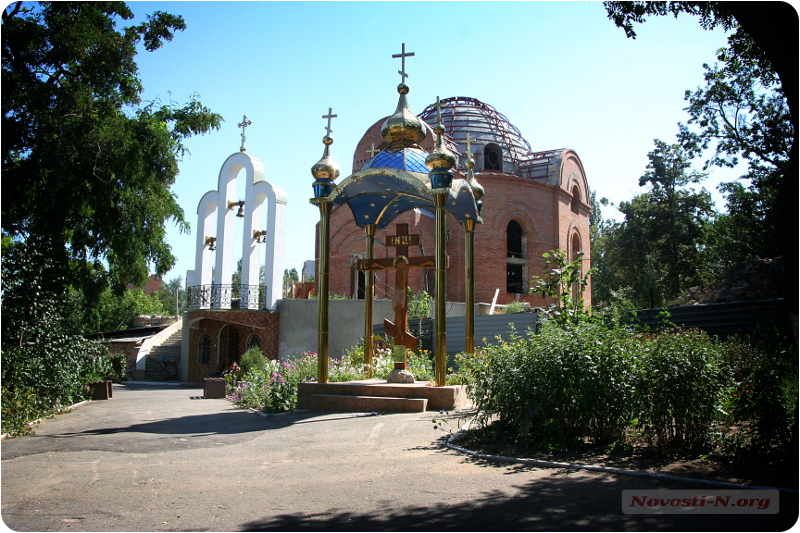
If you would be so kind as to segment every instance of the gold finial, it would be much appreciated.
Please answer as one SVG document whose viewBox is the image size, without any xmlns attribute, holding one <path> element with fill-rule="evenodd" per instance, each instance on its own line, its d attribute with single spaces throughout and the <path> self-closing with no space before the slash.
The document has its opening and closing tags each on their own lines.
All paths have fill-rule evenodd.
<svg viewBox="0 0 800 533">
<path fill-rule="evenodd" d="M 435 149 L 426 157 L 426 166 L 432 171 L 448 171 L 454 167 L 456 162 L 456 157 L 445 147 L 443 136 L 446 130 L 441 120 L 440 107 L 440 100 L 437 95 L 437 124 L 433 131 L 437 134 Z"/>
<path fill-rule="evenodd" d="M 241 137 L 242 143 L 240 148 L 240 152 L 245 152 L 246 150 L 245 145 L 246 137 L 245 133 L 246 127 L 252 124 L 252 121 L 248 120 L 247 115 L 243 115 L 243 120 L 236 126 L 242 129 Z"/>
<path fill-rule="evenodd" d="M 484 188 L 477 181 L 474 176 L 473 169 L 475 162 L 472 157 L 471 148 L 471 141 L 478 139 L 472 139 L 469 132 L 467 132 L 467 136 L 465 141 L 467 146 L 466 153 L 467 157 L 466 161 L 467 173 L 467 181 L 470 185 L 472 189 L 473 195 L 476 201 L 480 201 L 484 194 Z"/>
<path fill-rule="evenodd" d="M 319 197 L 326 196 L 333 188 L 332 181 L 339 177 L 340 173 L 336 164 L 330 156 L 330 146 L 333 142 L 333 138 L 329 135 L 332 133 L 331 124 L 332 118 L 338 118 L 332 112 L 332 108 L 329 108 L 328 114 L 321 117 L 327 119 L 326 134 L 322 141 L 325 146 L 323 156 L 311 169 L 312 175 L 316 180 L 314 184 L 315 197 Z"/>
<path fill-rule="evenodd" d="M 390 148 L 417 146 L 425 139 L 427 132 L 421 120 L 410 111 L 406 98 L 410 88 L 403 82 L 408 75 L 405 71 L 405 58 L 416 55 L 412 53 L 405 53 L 405 43 L 402 43 L 402 53 L 393 55 L 392 58 L 402 58 L 402 69 L 398 72 L 401 76 L 401 84 L 398 85 L 397 90 L 400 95 L 397 107 L 393 115 L 384 122 L 381 128 L 381 136 Z"/>
<path fill-rule="evenodd" d="M 411 57 L 415 56 L 415 53 L 406 53 L 405 48 L 405 43 L 402 43 L 402 50 L 400 54 L 393 54 L 391 58 L 401 58 L 401 68 L 398 72 L 401 76 L 401 85 L 405 85 L 405 78 L 409 77 L 405 70 L 405 57 Z"/>
</svg>

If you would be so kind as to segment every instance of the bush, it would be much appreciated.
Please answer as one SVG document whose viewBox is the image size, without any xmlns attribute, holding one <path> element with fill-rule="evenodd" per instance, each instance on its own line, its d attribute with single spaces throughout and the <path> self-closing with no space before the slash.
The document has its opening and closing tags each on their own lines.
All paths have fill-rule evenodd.
<svg viewBox="0 0 800 533">
<path fill-rule="evenodd" d="M 722 366 L 723 354 L 720 344 L 701 331 L 664 331 L 657 335 L 640 335 L 636 346 L 638 363 L 635 385 L 637 412 L 640 426 L 651 442 L 663 448 L 690 449 L 708 441 L 712 421 L 720 418 L 724 396 L 730 381 Z"/>
<path fill-rule="evenodd" d="M 654 334 L 637 334 L 622 327 L 614 327 L 592 320 L 560 325 L 553 320 L 543 322 L 538 333 L 488 346 L 472 356 L 460 355 L 459 360 L 472 400 L 483 415 L 481 419 L 486 425 L 491 418 L 508 434 L 518 440 L 541 443 L 547 449 L 566 448 L 587 441 L 598 443 L 626 443 L 633 432 L 644 436 L 657 448 L 687 450 L 710 441 L 713 422 L 724 418 L 723 407 L 731 381 L 723 360 L 726 350 L 723 345 L 701 332 L 676 330 Z"/>
<path fill-rule="evenodd" d="M 260 348 L 256 347 L 251 347 L 241 356 L 239 365 L 244 374 L 252 371 L 265 371 L 267 366 L 267 362 Z"/>
</svg>

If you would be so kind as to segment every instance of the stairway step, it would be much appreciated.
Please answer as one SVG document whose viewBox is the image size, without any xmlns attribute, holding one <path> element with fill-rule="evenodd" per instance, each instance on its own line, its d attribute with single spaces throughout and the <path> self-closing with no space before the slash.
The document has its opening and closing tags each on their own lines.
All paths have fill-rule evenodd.
<svg viewBox="0 0 800 533">
<path fill-rule="evenodd" d="M 312 394 L 309 399 L 309 407 L 311 411 L 328 412 L 426 412 L 428 398 L 412 398 L 365 396 L 333 395 L 323 394 Z"/>
</svg>

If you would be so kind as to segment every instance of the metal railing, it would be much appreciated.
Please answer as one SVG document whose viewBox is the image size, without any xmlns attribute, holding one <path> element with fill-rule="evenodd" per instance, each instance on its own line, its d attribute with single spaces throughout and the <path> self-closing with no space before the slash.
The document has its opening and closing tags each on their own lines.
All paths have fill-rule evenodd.
<svg viewBox="0 0 800 533">
<path fill-rule="evenodd" d="M 208 284 L 187 287 L 187 310 L 208 309 L 243 309 L 260 310 L 266 308 L 266 287 L 262 285 L 230 284 Z"/>
</svg>

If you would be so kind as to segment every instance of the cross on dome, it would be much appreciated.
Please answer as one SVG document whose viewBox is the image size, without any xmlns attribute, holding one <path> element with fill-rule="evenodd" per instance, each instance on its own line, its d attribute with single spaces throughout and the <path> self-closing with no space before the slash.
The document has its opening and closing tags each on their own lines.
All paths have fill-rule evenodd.
<svg viewBox="0 0 800 533">
<path fill-rule="evenodd" d="M 405 78 L 410 77 L 405 71 L 405 58 L 415 56 L 415 53 L 406 53 L 405 48 L 405 43 L 402 43 L 402 50 L 400 54 L 393 54 L 391 58 L 401 58 L 401 68 L 398 72 L 401 76 L 401 83 L 405 83 Z"/>
<path fill-rule="evenodd" d="M 332 114 L 332 108 L 329 107 L 329 111 L 327 115 L 323 115 L 322 118 L 327 119 L 326 133 L 329 137 L 332 132 L 331 127 L 331 122 L 332 118 L 338 118 L 338 115 Z"/>
<path fill-rule="evenodd" d="M 465 140 L 467 147 L 466 153 L 468 157 L 472 157 L 471 148 L 471 141 L 474 141 L 478 139 L 472 139 L 469 132 L 467 132 L 467 136 Z"/>
<path fill-rule="evenodd" d="M 243 120 L 236 126 L 242 129 L 241 137 L 242 143 L 240 149 L 241 153 L 246 151 L 245 145 L 246 137 L 245 133 L 246 127 L 252 124 L 252 121 L 248 120 L 247 115 L 243 115 Z"/>
</svg>

